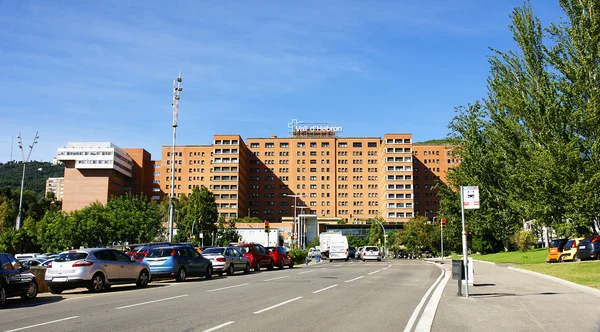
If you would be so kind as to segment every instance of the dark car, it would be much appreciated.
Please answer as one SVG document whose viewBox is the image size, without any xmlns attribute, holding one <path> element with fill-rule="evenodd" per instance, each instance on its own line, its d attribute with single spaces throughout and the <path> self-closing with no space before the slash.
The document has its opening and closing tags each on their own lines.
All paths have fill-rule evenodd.
<svg viewBox="0 0 600 332">
<path fill-rule="evenodd" d="M 37 295 L 38 291 L 37 283 L 34 275 L 28 272 L 29 267 L 24 265 L 11 255 L 6 253 L 0 253 L 0 307 L 4 306 L 8 297 L 12 297 L 19 296 L 23 299 L 28 300 L 34 299 Z"/>
<path fill-rule="evenodd" d="M 260 271 L 261 267 L 266 266 L 271 270 L 274 266 L 274 262 L 272 258 L 268 252 L 265 247 L 260 244 L 254 243 L 237 243 L 229 245 L 234 247 L 248 259 L 250 263 L 250 265 L 254 270 L 256 272 Z"/>
<path fill-rule="evenodd" d="M 577 258 L 581 260 L 600 260 L 600 236 L 592 236 L 594 237 L 589 237 L 580 242 L 578 248 L 577 254 Z"/>
<path fill-rule="evenodd" d="M 354 258 L 356 253 L 356 248 L 354 247 L 349 247 L 348 254 L 348 255 L 350 258 Z"/>
</svg>

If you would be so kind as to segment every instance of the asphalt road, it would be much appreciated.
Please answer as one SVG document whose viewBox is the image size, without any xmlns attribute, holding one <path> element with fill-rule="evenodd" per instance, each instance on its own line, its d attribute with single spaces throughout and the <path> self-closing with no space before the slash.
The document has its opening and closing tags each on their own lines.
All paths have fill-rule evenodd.
<svg viewBox="0 0 600 332">
<path fill-rule="evenodd" d="M 395 260 L 379 262 L 323 262 L 289 269 L 268 271 L 246 275 L 239 272 L 230 277 L 215 277 L 211 280 L 191 279 L 180 284 L 173 281 L 152 283 L 145 289 L 138 289 L 134 286 L 116 286 L 103 293 L 91 294 L 84 289 L 65 291 L 62 295 L 42 294 L 33 301 L 27 302 L 17 298 L 8 299 L 5 308 L 0 309 L 0 331 L 284 331 L 403 331 L 410 321 L 418 322 L 419 318 L 409 319 L 442 271 L 434 265 L 416 261 Z"/>
</svg>

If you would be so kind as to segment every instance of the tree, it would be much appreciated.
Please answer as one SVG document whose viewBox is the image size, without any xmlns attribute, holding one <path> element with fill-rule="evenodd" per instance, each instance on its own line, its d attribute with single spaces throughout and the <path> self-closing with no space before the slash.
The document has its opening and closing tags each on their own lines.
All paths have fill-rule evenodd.
<svg viewBox="0 0 600 332">
<path fill-rule="evenodd" d="M 401 231 L 396 232 L 396 243 L 404 245 L 409 252 L 418 253 L 428 250 L 439 252 L 439 228 L 435 224 L 431 224 L 427 218 L 423 216 L 417 216 L 419 217 L 412 218 L 404 227 Z"/>
<path fill-rule="evenodd" d="M 354 248 L 363 247 L 367 245 L 368 245 L 368 238 L 364 237 L 361 237 L 353 235 L 347 235 L 348 245 L 351 247 L 356 247 Z M 317 241 L 316 245 L 318 245 L 318 241 Z M 318 238 L 319 237 L 315 238 L 318 240 Z"/>
<path fill-rule="evenodd" d="M 379 246 L 383 245 L 384 241 L 384 233 L 382 227 L 380 223 L 383 222 L 383 218 L 379 217 L 375 217 L 377 218 L 372 218 L 368 220 L 367 219 L 367 223 L 370 223 L 371 225 L 369 232 L 368 244 L 371 245 L 375 245 Z"/>
<path fill-rule="evenodd" d="M 183 208 L 184 212 L 184 216 L 177 225 L 178 232 L 176 238 L 179 241 L 187 241 L 187 234 L 191 233 L 192 226 L 199 231 L 195 233 L 202 232 L 205 238 L 212 237 L 214 236 L 217 230 L 216 223 L 219 216 L 214 194 L 203 185 L 201 188 L 195 187 L 192 192 L 187 203 Z"/>
<path fill-rule="evenodd" d="M 220 215 L 217 224 L 217 242 L 216 240 L 218 246 L 225 246 L 230 243 L 239 241 L 240 236 L 235 226 L 236 220 L 237 219 L 233 218 L 226 222 L 224 215 Z"/>
<path fill-rule="evenodd" d="M 108 224 L 107 231 L 110 239 L 114 242 L 127 243 L 138 243 L 149 242 L 155 239 L 162 228 L 162 219 L 158 205 L 144 196 L 127 193 L 126 195 L 111 199 L 107 204 L 105 213 Z"/>
</svg>

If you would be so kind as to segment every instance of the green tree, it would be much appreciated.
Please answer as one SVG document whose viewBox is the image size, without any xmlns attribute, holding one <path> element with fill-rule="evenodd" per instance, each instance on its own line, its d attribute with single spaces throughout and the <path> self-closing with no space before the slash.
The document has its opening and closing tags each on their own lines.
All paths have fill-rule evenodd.
<svg viewBox="0 0 600 332">
<path fill-rule="evenodd" d="M 201 232 L 204 234 L 204 238 L 211 238 L 216 234 L 217 228 L 216 223 L 219 216 L 214 194 L 203 185 L 201 188 L 195 187 L 192 192 L 186 204 L 183 208 L 184 212 L 184 216 L 177 225 L 177 234 L 176 239 L 179 241 L 187 241 L 187 234 L 191 233 L 192 224 L 195 230 L 198 229 L 195 233 Z"/>
<path fill-rule="evenodd" d="M 235 226 L 236 221 L 235 217 L 227 221 L 223 214 L 218 218 L 217 225 L 217 246 L 225 246 L 233 242 L 238 242 L 240 237 Z"/>
<path fill-rule="evenodd" d="M 374 245 L 381 246 L 384 244 L 384 233 L 382 227 L 380 223 L 384 220 L 380 217 L 375 217 L 377 218 L 372 218 L 367 220 L 367 223 L 370 223 L 371 225 L 369 232 L 368 244 L 370 245 Z"/>
<path fill-rule="evenodd" d="M 162 228 L 162 219 L 159 207 L 154 201 L 150 200 L 144 196 L 127 193 L 126 195 L 111 199 L 106 205 L 105 214 L 108 226 L 106 232 L 111 242 L 130 243 L 140 243 L 153 241 L 157 236 Z M 101 215 L 93 219 L 100 223 Z"/>
<path fill-rule="evenodd" d="M 355 248 L 362 247 L 368 245 L 368 238 L 364 237 L 361 237 L 353 235 L 347 235 L 348 245 Z M 318 240 L 318 236 L 316 239 Z M 317 244 L 315 245 L 318 245 L 318 241 Z"/>
</svg>

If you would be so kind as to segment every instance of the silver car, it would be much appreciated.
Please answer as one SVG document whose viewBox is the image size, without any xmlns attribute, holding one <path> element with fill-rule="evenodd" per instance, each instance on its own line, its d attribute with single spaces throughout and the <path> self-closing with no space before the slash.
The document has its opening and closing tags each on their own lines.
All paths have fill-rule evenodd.
<svg viewBox="0 0 600 332">
<path fill-rule="evenodd" d="M 81 287 L 85 287 L 92 292 L 100 292 L 115 284 L 135 283 L 139 287 L 146 287 L 150 281 L 150 269 L 147 263 L 137 261 L 124 253 L 115 249 L 99 248 L 90 248 L 88 249 L 71 250 L 59 254 L 51 264 L 47 267 L 45 279 L 51 293 L 56 294 L 60 294 L 63 290 Z"/>
<path fill-rule="evenodd" d="M 245 257 L 234 247 L 216 247 L 205 249 L 202 253 L 202 255 L 211 261 L 213 266 L 214 271 L 221 275 L 226 272 L 229 277 L 237 271 L 244 271 L 247 275 L 250 271 L 250 265 L 249 260 Z"/>
<path fill-rule="evenodd" d="M 361 259 L 361 255 L 363 248 L 364 247 L 358 247 L 355 253 L 355 259 L 359 260 Z"/>
<path fill-rule="evenodd" d="M 366 260 L 374 260 L 381 261 L 382 257 L 382 254 L 378 247 L 374 246 L 365 246 L 361 254 L 361 258 L 363 262 Z"/>
</svg>

